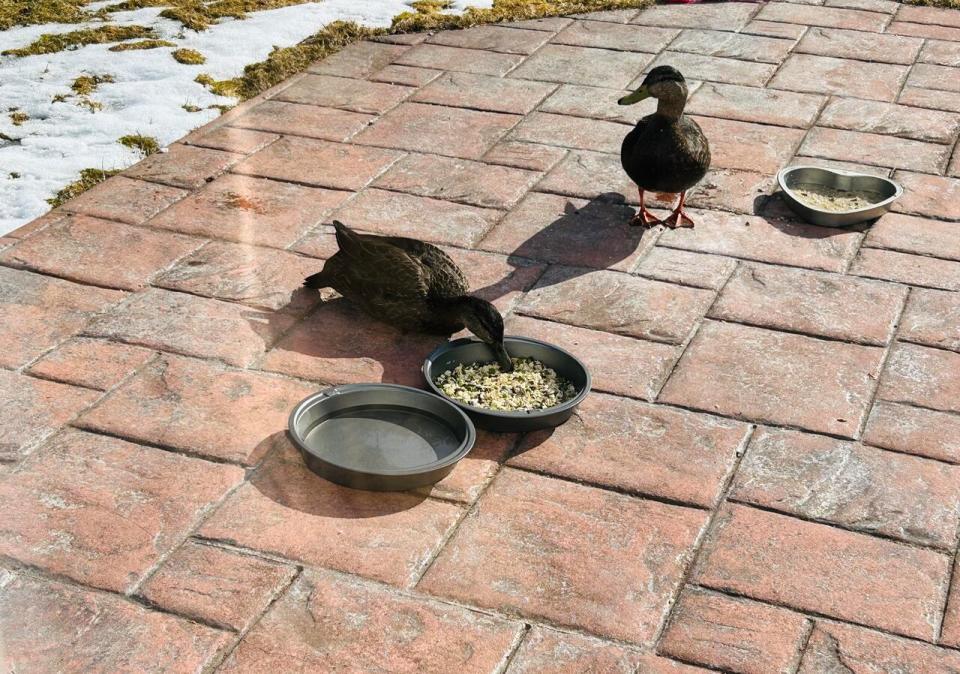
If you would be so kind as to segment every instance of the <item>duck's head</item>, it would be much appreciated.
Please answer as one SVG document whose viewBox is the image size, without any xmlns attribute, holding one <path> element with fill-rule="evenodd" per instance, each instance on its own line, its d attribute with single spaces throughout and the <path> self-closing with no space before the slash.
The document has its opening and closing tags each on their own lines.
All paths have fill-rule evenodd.
<svg viewBox="0 0 960 674">
<path fill-rule="evenodd" d="M 630 105 L 651 97 L 656 98 L 662 101 L 669 100 L 675 100 L 686 101 L 688 92 L 685 80 L 682 74 L 671 66 L 664 65 L 652 69 L 647 75 L 639 88 L 618 100 L 619 105 Z"/>
<path fill-rule="evenodd" d="M 464 296 L 458 300 L 457 305 L 458 316 L 468 330 L 491 347 L 502 370 L 509 372 L 513 369 L 512 361 L 503 344 L 504 332 L 504 323 L 501 315 L 494 305 L 487 301 L 473 296 Z"/>
</svg>

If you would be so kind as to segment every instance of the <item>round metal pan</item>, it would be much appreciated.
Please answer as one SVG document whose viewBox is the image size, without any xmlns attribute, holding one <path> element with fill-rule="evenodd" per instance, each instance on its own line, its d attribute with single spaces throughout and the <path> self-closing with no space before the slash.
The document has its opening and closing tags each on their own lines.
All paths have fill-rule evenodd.
<svg viewBox="0 0 960 674">
<path fill-rule="evenodd" d="M 426 391 L 404 386 L 384 384 L 354 384 L 339 386 L 311 395 L 296 406 L 289 417 L 289 432 L 309 468 L 317 474 L 335 483 L 358 489 L 381 491 L 403 491 L 435 483 L 447 475 L 472 448 L 476 439 L 476 430 L 466 414 L 450 402 Z"/>
<path fill-rule="evenodd" d="M 791 209 L 805 220 L 816 225 L 831 227 L 843 227 L 878 218 L 890 210 L 894 201 L 902 195 L 902 187 L 895 182 L 883 177 L 829 169 L 812 166 L 795 166 L 783 169 L 778 174 L 777 179 L 782 191 L 783 198 Z M 792 188 L 805 184 L 812 184 L 847 191 L 866 191 L 878 193 L 883 199 L 864 208 L 848 211 L 827 211 L 812 207 L 801 201 L 793 193 Z"/>
<path fill-rule="evenodd" d="M 581 361 L 563 349 L 545 342 L 523 337 L 507 336 L 503 341 L 511 357 L 529 357 L 538 360 L 572 383 L 577 391 L 577 396 L 561 405 L 543 410 L 509 412 L 497 411 L 466 405 L 446 396 L 433 382 L 439 375 L 461 364 L 492 361 L 493 357 L 489 347 L 481 341 L 470 338 L 459 339 L 443 344 L 427 357 L 422 368 L 423 375 L 429 387 L 438 395 L 455 404 L 466 412 L 478 427 L 495 432 L 524 432 L 558 426 L 567 420 L 590 391 L 592 381 L 589 371 Z"/>
</svg>

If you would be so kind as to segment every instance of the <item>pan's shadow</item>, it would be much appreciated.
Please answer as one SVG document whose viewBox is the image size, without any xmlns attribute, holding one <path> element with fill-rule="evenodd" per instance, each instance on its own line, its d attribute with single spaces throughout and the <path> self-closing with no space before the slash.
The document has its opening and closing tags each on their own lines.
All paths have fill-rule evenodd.
<svg viewBox="0 0 960 674">
<path fill-rule="evenodd" d="M 754 203 L 754 210 L 769 224 L 782 232 L 791 236 L 810 239 L 824 239 L 853 232 L 863 232 L 869 229 L 875 220 L 848 226 L 838 227 L 828 227 L 820 226 L 803 221 L 797 214 L 793 212 L 781 196 L 779 191 L 771 195 L 767 195 L 757 198 Z"/>
<path fill-rule="evenodd" d="M 413 492 L 377 492 L 354 489 L 338 485 L 310 472 L 286 431 L 271 435 L 266 441 L 276 444 L 273 450 L 250 480 L 251 486 L 266 498 L 283 507 L 313 516 L 343 519 L 366 519 L 386 516 L 414 508 L 426 499 L 426 495 Z"/>
<path fill-rule="evenodd" d="M 571 267 L 577 269 L 564 276 L 565 280 L 597 270 L 608 269 L 628 260 L 644 245 L 656 239 L 658 228 L 648 229 L 628 225 L 636 211 L 620 193 L 610 192 L 595 197 L 579 209 L 569 199 L 565 204 L 563 214 L 519 244 L 508 255 L 508 262 L 517 267 L 532 260 Z M 496 282 L 474 290 L 475 294 L 492 301 L 506 293 L 510 280 L 510 276 Z M 537 286 L 542 287 L 554 283 L 548 278 L 541 278 Z"/>
</svg>

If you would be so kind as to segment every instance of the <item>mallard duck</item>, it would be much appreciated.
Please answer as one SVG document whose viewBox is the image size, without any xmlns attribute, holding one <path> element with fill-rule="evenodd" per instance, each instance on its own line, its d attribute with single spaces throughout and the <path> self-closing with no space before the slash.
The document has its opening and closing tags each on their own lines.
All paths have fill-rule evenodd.
<svg viewBox="0 0 960 674">
<path fill-rule="evenodd" d="M 417 240 L 399 237 L 382 237 L 354 232 L 341 222 L 334 221 L 339 251 L 326 261 L 322 271 L 306 278 L 303 284 L 309 288 L 318 289 L 330 287 L 357 304 L 368 314 L 401 330 L 450 335 L 465 327 L 490 346 L 502 368 L 507 371 L 512 370 L 512 362 L 503 344 L 504 326 L 501 314 L 491 303 L 468 294 L 469 288 L 463 272 L 447 254 L 436 246 Z"/>
<path fill-rule="evenodd" d="M 649 226 L 661 224 L 671 228 L 693 226 L 693 221 L 684 211 L 685 192 L 703 178 L 709 167 L 711 159 L 708 141 L 697 122 L 682 114 L 689 94 L 683 75 L 672 66 L 658 66 L 650 71 L 639 88 L 634 92 L 617 100 L 620 105 L 631 105 L 649 97 L 659 99 L 656 112 L 640 119 L 634 129 L 625 137 L 621 149 L 622 166 L 631 179 L 638 185 L 640 200 L 639 211 L 631 221 L 630 225 Z M 680 193 L 679 203 L 667 220 L 661 220 L 647 210 L 644 204 L 644 190 L 662 193 Z"/>
</svg>

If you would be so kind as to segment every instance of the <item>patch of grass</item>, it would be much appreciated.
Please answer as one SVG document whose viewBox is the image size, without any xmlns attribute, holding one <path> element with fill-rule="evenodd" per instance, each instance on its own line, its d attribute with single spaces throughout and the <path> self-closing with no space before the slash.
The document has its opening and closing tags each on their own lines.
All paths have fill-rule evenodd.
<svg viewBox="0 0 960 674">
<path fill-rule="evenodd" d="M 138 134 L 124 135 L 118 139 L 118 143 L 132 149 L 136 150 L 144 157 L 154 154 L 160 151 L 160 146 L 156 138 Z"/>
<path fill-rule="evenodd" d="M 81 170 L 79 178 L 62 189 L 52 198 L 47 199 L 47 202 L 54 208 L 58 207 L 70 199 L 79 195 L 120 172 L 120 169 L 110 170 L 105 170 L 89 168 Z"/>
<path fill-rule="evenodd" d="M 191 104 L 183 104 L 181 107 L 186 111 L 190 113 L 194 113 L 201 112 L 204 108 Z"/>
<path fill-rule="evenodd" d="M 152 29 L 137 25 L 125 26 L 116 26 L 108 25 L 95 28 L 84 29 L 60 34 L 44 34 L 25 48 L 6 50 L 1 54 L 21 57 L 33 55 L 48 54 L 92 44 L 98 44 L 144 38 L 155 38 L 156 36 Z"/>
<path fill-rule="evenodd" d="M 21 126 L 30 119 L 29 115 L 22 111 L 18 110 L 14 110 L 10 112 L 9 117 L 11 121 L 14 126 Z"/>
<path fill-rule="evenodd" d="M 68 101 L 68 95 L 64 94 L 57 94 L 52 98 L 51 103 L 60 103 Z"/>
<path fill-rule="evenodd" d="M 135 50 L 147 50 L 165 47 L 176 47 L 175 43 L 159 39 L 148 39 L 134 42 L 121 43 L 109 48 L 110 52 L 119 52 Z"/>
<path fill-rule="evenodd" d="M 83 9 L 88 0 L 0 0 L 0 31 L 5 30 L 17 25 L 37 25 L 49 23 L 77 23 L 90 19 L 92 15 Z"/>
<path fill-rule="evenodd" d="M 208 0 L 124 0 L 106 7 L 103 11 L 107 13 L 159 6 L 166 8 L 160 13 L 162 17 L 177 21 L 186 28 L 198 31 L 203 30 L 225 18 L 244 19 L 249 12 L 260 11 L 301 4 L 316 0 L 216 0 L 212 2 Z"/>
<path fill-rule="evenodd" d="M 81 96 L 76 104 L 78 107 L 87 107 L 92 114 L 102 110 L 104 108 L 103 104 L 86 96 Z"/>
<path fill-rule="evenodd" d="M 111 83 L 115 81 L 114 76 L 107 74 L 102 75 L 83 75 L 76 78 L 70 87 L 76 95 L 87 96 L 93 93 L 101 83 Z"/>
<path fill-rule="evenodd" d="M 905 4 L 935 7 L 953 9 L 960 9 L 960 0 L 903 0 Z"/>
<path fill-rule="evenodd" d="M 214 104 L 207 107 L 207 109 L 215 109 L 219 110 L 221 115 L 233 109 L 235 105 Z"/>
<path fill-rule="evenodd" d="M 206 62 L 206 57 L 198 51 L 192 49 L 183 48 L 173 51 L 172 54 L 173 58 L 179 63 L 189 65 L 200 65 Z"/>
<path fill-rule="evenodd" d="M 194 81 L 206 87 L 213 93 L 217 95 L 236 98 L 240 97 L 240 92 L 238 88 L 238 78 L 225 80 L 216 80 L 207 73 L 202 73 L 197 75 Z"/>
</svg>

